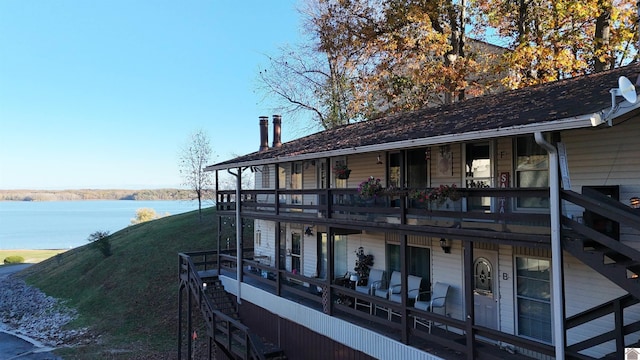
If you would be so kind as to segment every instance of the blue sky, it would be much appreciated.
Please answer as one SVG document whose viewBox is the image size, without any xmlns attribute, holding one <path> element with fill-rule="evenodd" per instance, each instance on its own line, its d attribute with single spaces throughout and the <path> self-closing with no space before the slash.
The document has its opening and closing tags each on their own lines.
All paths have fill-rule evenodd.
<svg viewBox="0 0 640 360">
<path fill-rule="evenodd" d="M 177 166 L 179 150 L 194 130 L 203 129 L 210 137 L 217 162 L 257 150 L 259 145 L 258 116 L 272 114 L 270 107 L 256 91 L 256 75 L 260 65 L 266 64 L 265 54 L 276 54 L 279 46 L 297 42 L 300 35 L 300 18 L 295 0 L 202 0 L 180 1 L 145 0 L 70 1 L 1 0 L 0 5 L 0 189 L 146 188 L 179 187 L 181 182 Z M 283 141 L 303 135 L 283 118 Z"/>
</svg>

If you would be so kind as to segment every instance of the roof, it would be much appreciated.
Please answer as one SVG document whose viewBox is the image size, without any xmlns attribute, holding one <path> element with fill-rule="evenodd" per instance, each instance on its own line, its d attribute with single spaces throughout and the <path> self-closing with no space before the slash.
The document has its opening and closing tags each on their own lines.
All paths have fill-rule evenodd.
<svg viewBox="0 0 640 360">
<path fill-rule="evenodd" d="M 477 139 L 531 133 L 535 131 L 551 131 L 592 126 L 592 121 L 597 121 L 612 107 L 610 89 L 618 87 L 618 78 L 623 75 L 634 81 L 640 72 L 640 63 L 633 64 L 612 70 L 501 93 L 473 98 L 443 106 L 393 114 L 377 119 L 336 127 L 287 142 L 280 147 L 252 153 L 209 166 L 205 170 L 213 170 L 340 155 L 447 143 Z"/>
</svg>

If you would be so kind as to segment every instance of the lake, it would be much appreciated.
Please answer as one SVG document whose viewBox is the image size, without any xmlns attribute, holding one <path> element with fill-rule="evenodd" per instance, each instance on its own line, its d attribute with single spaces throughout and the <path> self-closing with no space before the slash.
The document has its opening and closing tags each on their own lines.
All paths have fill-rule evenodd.
<svg viewBox="0 0 640 360">
<path fill-rule="evenodd" d="M 95 201 L 52 201 L 48 202 L 28 201 L 0 201 L 0 249 L 68 249 L 84 245 L 88 243 L 87 239 L 90 234 L 98 230 L 113 233 L 128 226 L 136 216 L 136 211 L 141 208 L 151 208 L 159 215 L 174 215 L 198 209 L 197 201 L 143 201 L 121 200 L 97 200 Z M 212 205 L 211 201 L 203 202 L 203 208 Z"/>
</svg>

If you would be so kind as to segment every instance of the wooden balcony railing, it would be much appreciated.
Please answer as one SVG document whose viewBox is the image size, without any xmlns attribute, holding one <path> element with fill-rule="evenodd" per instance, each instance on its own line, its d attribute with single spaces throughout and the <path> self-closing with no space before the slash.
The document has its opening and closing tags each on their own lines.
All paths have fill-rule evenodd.
<svg viewBox="0 0 640 360">
<path fill-rule="evenodd" d="M 355 189 L 283 190 L 245 190 L 240 193 L 241 212 L 252 217 L 269 219 L 276 216 L 280 219 L 306 221 L 317 223 L 346 224 L 357 224 L 377 227 L 394 226 L 451 228 L 534 235 L 548 235 L 550 223 L 548 214 L 549 192 L 547 188 L 537 189 L 459 189 L 460 199 L 448 200 L 441 204 L 420 202 L 410 197 L 411 190 L 396 191 L 392 194 L 384 194 L 373 199 L 363 199 Z M 236 208 L 238 199 L 233 191 L 219 191 L 217 195 L 217 209 L 222 214 L 232 215 Z"/>
</svg>

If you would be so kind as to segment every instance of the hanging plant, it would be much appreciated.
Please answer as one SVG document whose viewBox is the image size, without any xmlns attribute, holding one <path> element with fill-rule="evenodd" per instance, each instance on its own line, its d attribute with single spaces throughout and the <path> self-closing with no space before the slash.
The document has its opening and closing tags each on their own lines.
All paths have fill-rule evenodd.
<svg viewBox="0 0 640 360">
<path fill-rule="evenodd" d="M 337 178 L 340 179 L 348 179 L 351 171 L 347 166 L 347 165 L 342 163 L 338 163 L 333 167 L 333 171 Z"/>
</svg>

